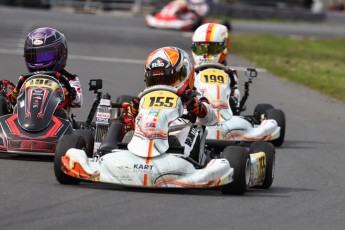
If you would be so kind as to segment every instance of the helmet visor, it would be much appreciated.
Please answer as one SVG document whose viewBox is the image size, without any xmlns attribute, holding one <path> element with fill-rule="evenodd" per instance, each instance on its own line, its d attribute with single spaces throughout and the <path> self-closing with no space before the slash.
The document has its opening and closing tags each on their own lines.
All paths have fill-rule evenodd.
<svg viewBox="0 0 345 230">
<path fill-rule="evenodd" d="M 185 73 L 185 71 L 181 71 L 177 72 L 172 68 L 168 68 L 170 69 L 166 69 L 148 70 L 146 71 L 145 78 L 146 86 L 148 87 L 156 85 L 164 85 L 175 86 L 177 85 L 186 78 Z"/>
<path fill-rule="evenodd" d="M 31 63 L 40 63 L 49 62 L 55 60 L 59 58 L 59 54 L 58 50 L 54 48 L 55 49 L 50 48 L 46 48 L 44 49 L 29 49 L 25 51 L 25 58 L 26 62 Z"/>
<path fill-rule="evenodd" d="M 213 42 L 209 43 L 201 42 L 195 42 L 192 47 L 192 51 L 197 55 L 215 55 L 219 54 L 224 51 L 225 47 L 226 49 L 225 42 Z"/>
</svg>

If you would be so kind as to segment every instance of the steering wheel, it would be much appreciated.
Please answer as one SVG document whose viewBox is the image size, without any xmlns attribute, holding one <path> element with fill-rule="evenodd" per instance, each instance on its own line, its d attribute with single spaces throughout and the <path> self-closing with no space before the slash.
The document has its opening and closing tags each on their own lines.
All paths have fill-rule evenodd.
<svg viewBox="0 0 345 230">
<path fill-rule="evenodd" d="M 229 69 L 224 65 L 217 63 L 206 63 L 199 65 L 195 66 L 195 71 L 197 72 L 201 71 L 205 69 L 212 68 L 220 69 L 226 71 Z"/>
<path fill-rule="evenodd" d="M 54 71 L 44 71 L 42 72 L 29 73 L 21 76 L 20 77 L 16 88 L 20 90 L 22 86 L 25 81 L 29 78 L 35 75 L 47 75 L 52 77 L 56 79 L 65 86 L 66 89 L 68 93 L 68 95 L 72 95 L 72 88 L 67 78 L 63 75 L 58 72 Z M 65 108 L 71 103 L 71 98 L 69 97 L 65 97 L 65 99 L 62 103 L 58 105 L 56 109 L 60 109 Z"/>
</svg>

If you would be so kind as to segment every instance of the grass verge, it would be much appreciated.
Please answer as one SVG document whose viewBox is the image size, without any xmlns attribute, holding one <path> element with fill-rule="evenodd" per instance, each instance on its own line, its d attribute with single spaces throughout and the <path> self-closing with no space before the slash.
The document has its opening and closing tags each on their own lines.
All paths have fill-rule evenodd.
<svg viewBox="0 0 345 230">
<path fill-rule="evenodd" d="M 316 39 L 296 37 L 288 37 L 262 34 L 258 35 L 236 34 L 231 36 L 231 52 L 240 56 L 254 63 L 261 68 L 265 68 L 272 73 L 278 76 L 303 85 L 312 89 L 317 90 L 324 94 L 345 102 L 345 39 Z"/>
</svg>

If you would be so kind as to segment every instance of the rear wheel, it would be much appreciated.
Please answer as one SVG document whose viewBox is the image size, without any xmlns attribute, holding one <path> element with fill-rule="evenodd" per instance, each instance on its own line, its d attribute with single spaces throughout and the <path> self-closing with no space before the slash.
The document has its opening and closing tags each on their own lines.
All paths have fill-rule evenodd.
<svg viewBox="0 0 345 230">
<path fill-rule="evenodd" d="M 73 131 L 73 134 L 77 136 L 82 136 L 84 139 L 86 143 L 86 151 L 85 151 L 88 158 L 89 156 L 89 158 L 93 157 L 94 145 L 95 140 L 93 131 L 88 129 L 78 129 Z"/>
<path fill-rule="evenodd" d="M 267 119 L 271 119 L 276 120 L 277 123 L 280 128 L 280 134 L 279 138 L 274 140 L 270 141 L 274 146 L 278 147 L 282 145 L 285 139 L 285 135 L 286 123 L 285 115 L 283 111 L 279 109 L 268 109 L 265 113 L 265 118 Z"/>
<path fill-rule="evenodd" d="M 266 110 L 275 108 L 270 104 L 257 104 L 254 110 L 254 118 L 260 123 L 261 123 L 262 117 L 262 115 L 264 115 L 266 111 Z"/>
<path fill-rule="evenodd" d="M 62 171 L 63 169 L 62 163 L 61 159 L 66 153 L 68 149 L 73 148 L 82 149 L 86 150 L 87 147 L 84 139 L 82 136 L 70 135 L 63 135 L 59 140 L 55 151 L 54 162 L 54 171 L 56 179 L 62 184 L 69 184 L 76 185 L 80 183 L 80 180 L 76 178 L 70 176 L 66 174 Z"/>
<path fill-rule="evenodd" d="M 248 187 L 250 176 L 250 169 L 251 165 L 249 153 L 247 148 L 238 146 L 227 146 L 221 154 L 221 158 L 226 158 L 229 162 L 231 167 L 234 168 L 234 179 L 231 183 L 226 185 L 221 188 L 222 193 L 227 194 L 241 195 L 245 193 Z"/>
<path fill-rule="evenodd" d="M 262 141 L 257 141 L 259 142 L 254 142 L 250 145 L 249 154 L 253 153 L 264 152 L 266 157 L 266 161 L 265 176 L 264 182 L 262 186 L 257 187 L 262 188 L 266 189 L 270 188 L 272 184 L 274 179 L 275 167 L 275 149 L 273 145 L 271 143 Z"/>
</svg>

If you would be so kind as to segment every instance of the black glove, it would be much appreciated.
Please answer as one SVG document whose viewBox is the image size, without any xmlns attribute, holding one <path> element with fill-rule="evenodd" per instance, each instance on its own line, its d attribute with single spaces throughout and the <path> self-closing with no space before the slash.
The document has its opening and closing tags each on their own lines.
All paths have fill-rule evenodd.
<svg viewBox="0 0 345 230">
<path fill-rule="evenodd" d="M 137 116 L 139 107 L 140 99 L 139 97 L 134 97 L 131 102 L 131 111 L 133 116 L 135 117 Z"/>
<path fill-rule="evenodd" d="M 193 97 L 186 103 L 186 107 L 189 113 L 195 116 L 200 118 L 204 118 L 207 114 L 208 112 L 206 107 L 202 102 L 201 103 L 197 97 Z"/>
<path fill-rule="evenodd" d="M 229 101 L 230 107 L 233 113 L 233 115 L 239 115 L 240 113 L 238 103 L 238 99 L 234 96 L 230 96 Z"/>
<path fill-rule="evenodd" d="M 77 94 L 77 90 L 76 92 L 75 88 L 71 87 L 71 89 L 69 93 L 69 97 L 70 97 L 72 101 L 76 98 Z"/>
</svg>

